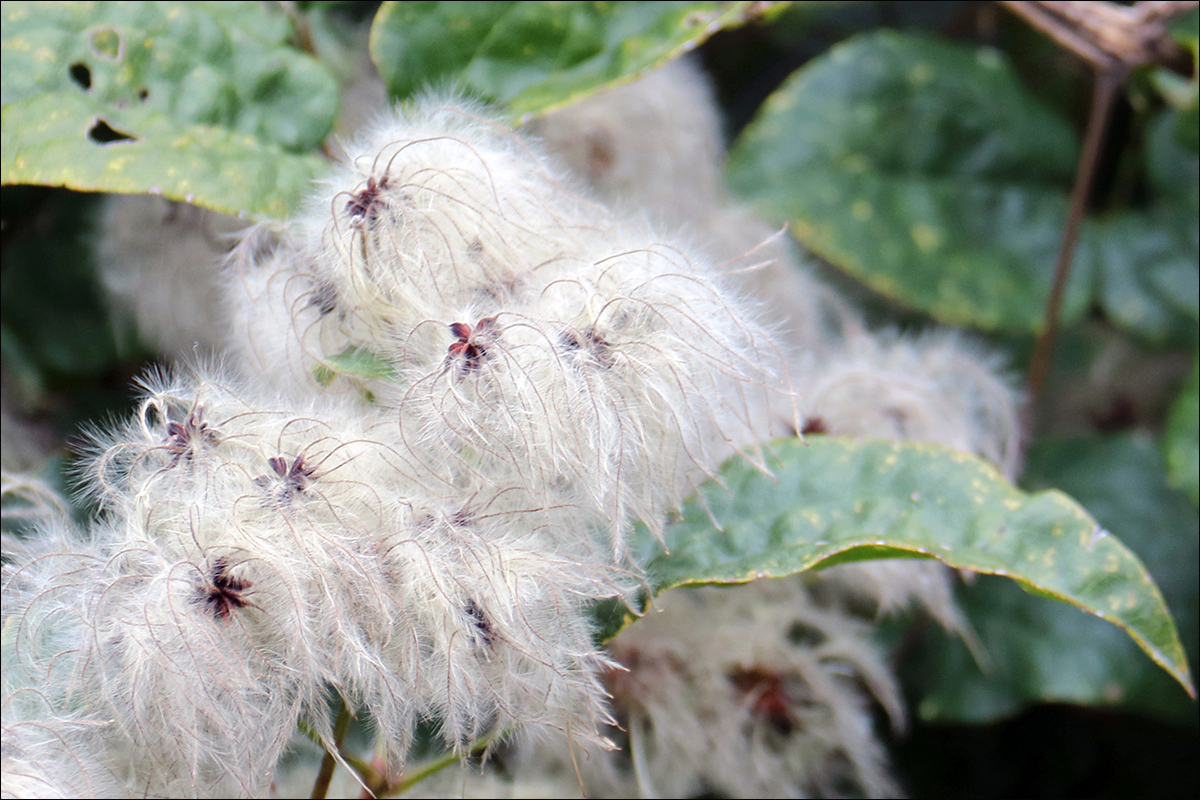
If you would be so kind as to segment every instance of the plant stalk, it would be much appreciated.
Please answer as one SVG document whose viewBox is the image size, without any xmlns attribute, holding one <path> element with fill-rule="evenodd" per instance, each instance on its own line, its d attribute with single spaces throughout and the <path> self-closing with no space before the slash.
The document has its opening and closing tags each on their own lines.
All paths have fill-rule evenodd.
<svg viewBox="0 0 1200 800">
<path fill-rule="evenodd" d="M 1043 324 L 1036 343 L 1028 374 L 1028 394 L 1025 412 L 1025 431 L 1032 432 L 1033 413 L 1043 388 L 1050 364 L 1066 285 L 1069 280 L 1074 253 L 1107 129 L 1114 99 L 1128 71 L 1120 62 L 1111 62 L 1108 67 L 1097 72 L 1093 94 L 1093 100 L 1083 147 L 1072 192 L 1069 212 L 1055 269 L 1053 282 L 1047 302 Z"/>
<path fill-rule="evenodd" d="M 349 727 L 352 715 L 344 699 L 340 699 L 340 711 L 335 721 L 334 732 L 334 747 L 332 751 L 327 749 L 310 796 L 314 800 L 322 800 L 326 798 L 337 762 L 336 753 L 340 751 L 342 743 Z"/>
</svg>

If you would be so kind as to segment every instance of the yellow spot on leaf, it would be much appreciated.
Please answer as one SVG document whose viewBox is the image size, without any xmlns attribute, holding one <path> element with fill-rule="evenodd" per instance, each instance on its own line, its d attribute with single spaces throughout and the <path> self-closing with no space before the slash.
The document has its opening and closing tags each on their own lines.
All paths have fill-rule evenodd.
<svg viewBox="0 0 1200 800">
<path fill-rule="evenodd" d="M 870 166 L 869 162 L 862 156 L 858 154 L 849 154 L 842 159 L 842 166 L 849 174 L 862 174 L 868 171 Z"/>
<path fill-rule="evenodd" d="M 928 65 L 924 62 L 920 62 L 911 68 L 907 76 L 910 84 L 915 87 L 919 87 L 929 82 L 932 76 L 932 71 Z"/>
<path fill-rule="evenodd" d="M 851 208 L 851 212 L 855 220 L 862 222 L 873 218 L 873 208 L 871 204 L 864 200 L 859 200 L 854 203 Z"/>
<path fill-rule="evenodd" d="M 942 238 L 939 232 L 932 227 L 924 223 L 920 223 L 913 226 L 910 232 L 913 239 L 919 249 L 924 253 L 931 253 L 939 249 L 942 243 Z"/>
</svg>

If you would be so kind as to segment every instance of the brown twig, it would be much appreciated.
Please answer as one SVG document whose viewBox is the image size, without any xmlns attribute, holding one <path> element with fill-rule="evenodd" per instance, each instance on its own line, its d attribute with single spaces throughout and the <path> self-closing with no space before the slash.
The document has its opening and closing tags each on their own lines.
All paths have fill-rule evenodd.
<svg viewBox="0 0 1200 800">
<path fill-rule="evenodd" d="M 302 51 L 319 60 L 312 29 L 307 17 L 302 13 L 295 3 L 288 0 L 280 0 L 279 4 L 291 21 L 295 38 L 295 45 Z"/>
<path fill-rule="evenodd" d="M 1151 62 L 1170 65 L 1183 54 L 1166 26 L 1167 20 L 1198 5 L 1196 0 L 1166 0 L 1159 2 L 1143 2 L 1131 7 L 1107 2 L 1079 2 L 1075 0 L 1001 0 L 1001 4 L 1100 71 L 1120 62 L 1128 69 Z"/>
<path fill-rule="evenodd" d="M 1128 7 L 1106 2 L 1077 2 L 1073 0 L 1001 0 L 1001 4 L 1091 65 L 1096 73 L 1091 110 L 1071 197 L 1070 206 L 1041 330 L 1031 360 L 1028 376 L 1028 396 L 1024 412 L 1024 430 L 1031 432 L 1035 407 L 1048 373 L 1065 289 L 1069 277 L 1075 249 L 1117 92 L 1133 68 L 1148 63 L 1170 63 L 1178 54 L 1179 48 L 1170 35 L 1165 23 L 1169 18 L 1196 6 L 1196 0 L 1144 2 Z"/>
<path fill-rule="evenodd" d="M 1128 72 L 1122 62 L 1114 61 L 1109 67 L 1097 73 L 1094 87 L 1093 100 L 1083 147 L 1072 192 L 1069 212 L 1055 268 L 1053 282 L 1047 302 L 1043 324 L 1036 343 L 1028 375 L 1028 395 L 1025 413 L 1025 431 L 1032 431 L 1033 412 L 1048 372 L 1056 334 L 1064 291 L 1069 278 L 1075 249 L 1105 136 L 1114 99 Z"/>
<path fill-rule="evenodd" d="M 1063 47 L 1099 69 L 1106 67 L 1112 59 L 1109 55 L 1084 36 L 1045 9 L 1042 3 L 1023 0 L 1000 0 L 1002 5 L 1048 36 Z"/>
</svg>

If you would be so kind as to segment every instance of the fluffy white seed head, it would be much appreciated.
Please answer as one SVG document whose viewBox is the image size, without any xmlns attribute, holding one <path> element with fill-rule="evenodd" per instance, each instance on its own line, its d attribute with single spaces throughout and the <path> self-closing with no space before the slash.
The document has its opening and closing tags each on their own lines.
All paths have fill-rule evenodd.
<svg viewBox="0 0 1200 800">
<path fill-rule="evenodd" d="M 381 333 L 403 334 L 440 312 L 501 297 L 540 265 L 571 257 L 575 237 L 590 238 L 610 215 L 572 191 L 530 146 L 479 108 L 434 97 L 423 100 L 391 117 L 348 149 L 346 165 L 327 183 L 328 191 L 297 224 L 347 302 L 348 313 L 360 316 Z"/>
<path fill-rule="evenodd" d="M 66 530 L 50 530 L 5 569 L 6 659 L 11 652 L 15 660 L 5 665 L 5 703 L 27 720 L 45 719 L 57 733 L 58 749 L 77 754 L 82 777 L 120 784 L 118 795 L 149 794 L 251 795 L 262 792 L 298 714 L 289 668 L 261 651 L 234 619 L 214 613 L 212 577 L 207 565 L 169 559 L 150 545 L 122 546 L 116 533 L 99 527 L 86 542 Z"/>
<path fill-rule="evenodd" d="M 120 637 L 96 640 L 94 662 L 113 665 L 104 680 L 114 708 L 128 709 L 128 738 L 145 729 L 161 732 L 166 719 L 144 719 L 161 706 L 180 727 L 193 731 L 217 717 L 267 715 L 257 729 L 278 732 L 274 719 L 293 721 L 306 708 L 319 734 L 332 735 L 323 711 L 326 687 L 332 685 L 356 708 L 369 709 L 381 733 L 382 749 L 394 766 L 401 766 L 417 721 L 437 718 L 448 745 L 462 748 L 480 736 L 522 725 L 569 731 L 587 741 L 607 719 L 599 676 L 608 663 L 595 649 L 586 610 L 589 602 L 627 592 L 629 582 L 580 528 L 580 509 L 565 503 L 551 507 L 518 481 L 462 473 L 454 481 L 429 471 L 405 447 L 390 411 L 329 402 L 297 410 L 277 398 L 265 397 L 221 373 L 203 369 L 151 379 L 137 416 L 124 429 L 97 442 L 91 470 L 110 512 L 102 536 L 120 550 L 107 567 L 138 591 L 121 596 L 131 609 L 113 600 L 88 612 L 97 624 L 127 625 Z M 213 689 L 251 706 L 171 706 L 167 686 L 212 661 L 227 682 L 254 675 L 267 688 Z M 204 768 L 180 756 L 174 770 L 201 781 Z M 285 737 L 253 746 L 254 752 L 277 753 Z M 192 732 L 211 753 L 222 745 Z M 260 693 L 267 707 L 253 705 Z"/>
<path fill-rule="evenodd" d="M 806 417 L 819 419 L 829 433 L 938 443 L 987 458 L 1008 477 L 1014 477 L 1020 463 L 1018 393 L 1000 376 L 995 359 L 983 355 L 955 334 L 934 333 L 910 340 L 891 334 L 851 337 L 840 354 L 803 376 Z"/>
<path fill-rule="evenodd" d="M 851 785 L 870 796 L 894 796 L 898 791 L 887 772 L 885 750 L 874 734 L 867 698 L 859 688 L 860 681 L 885 708 L 898 728 L 904 725 L 904 707 L 890 670 L 869 637 L 869 626 L 840 610 L 816 605 L 799 580 L 760 580 L 742 587 L 674 590 L 657 599 L 657 607 L 610 643 L 610 652 L 629 671 L 613 673 L 611 685 L 616 712 L 629 733 L 629 746 L 640 790 L 681 797 L 707 789 L 742 797 L 839 794 Z"/>
<path fill-rule="evenodd" d="M 693 491 L 731 453 L 768 435 L 771 396 L 783 386 L 784 358 L 773 338 L 752 321 L 752 310 L 729 291 L 707 258 L 663 238 L 642 222 L 613 214 L 577 193 L 531 144 L 475 108 L 432 97 L 403 112 L 352 148 L 349 163 L 328 182 L 332 191 L 290 227 L 288 246 L 230 277 L 238 328 L 252 333 L 247 370 L 296 393 L 316 388 L 311 377 L 346 353 L 366 352 L 396 375 L 389 380 L 336 379 L 340 388 L 353 383 L 396 413 L 405 455 L 448 484 L 464 480 L 495 484 L 515 474 L 548 506 L 574 504 L 600 517 L 617 538 L 632 517 L 657 527 L 664 512 Z"/>
</svg>

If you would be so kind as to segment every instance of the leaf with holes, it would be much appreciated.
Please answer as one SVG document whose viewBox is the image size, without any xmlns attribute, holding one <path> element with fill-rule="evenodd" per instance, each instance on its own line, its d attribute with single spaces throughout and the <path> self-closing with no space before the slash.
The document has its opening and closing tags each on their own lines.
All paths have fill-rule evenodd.
<svg viewBox="0 0 1200 800">
<path fill-rule="evenodd" d="M 320 144 L 333 126 L 339 103 L 336 81 L 321 64 L 285 44 L 290 24 L 282 14 L 270 13 L 261 4 L 89 3 L 48 4 L 15 2 L 4 4 L 2 93 L 3 107 L 3 182 L 60 185 L 79 190 L 154 193 L 231 213 L 263 218 L 285 216 L 306 192 L 321 163 L 305 154 Z"/>
<path fill-rule="evenodd" d="M 375 18 L 370 35 L 371 56 L 394 97 L 407 97 L 426 86 L 454 82 L 470 94 L 507 105 L 515 118 L 523 120 L 584 98 L 613 83 L 629 80 L 696 47 L 716 32 L 785 5 L 781 3 L 723 2 L 561 2 L 385 2 Z"/>
<path fill-rule="evenodd" d="M 1117 705 L 1175 720 L 1195 719 L 1195 706 L 1163 672 L 1153 667 L 1118 629 L 1097 619 L 1085 618 L 1063 604 L 1047 604 L 1015 588 L 1011 582 L 983 577 L 958 591 L 959 604 L 983 646 L 988 668 L 983 673 L 963 644 L 939 630 L 929 629 L 904 670 L 903 679 L 917 699 L 918 713 L 925 719 L 953 722 L 981 723 L 1007 717 L 1034 703 L 1063 702 L 1092 705 Z M 1036 486 L 1055 485 L 1071 491 L 1105 526 L 1121 531 L 1123 541 L 1135 550 L 1160 587 L 1179 625 L 1185 649 L 1192 661 L 1197 657 L 1198 583 L 1197 561 L 1200 556 L 1200 522 L 1187 500 L 1166 484 L 1155 444 L 1145 436 L 1126 434 L 1040 442 L 1028 454 L 1026 480 Z"/>
<path fill-rule="evenodd" d="M 665 534 L 666 552 L 645 532 L 633 546 L 633 558 L 643 565 L 655 593 L 680 585 L 739 583 L 853 561 L 884 557 L 934 558 L 954 567 L 1012 578 L 1029 591 L 1070 603 L 1125 630 L 1142 649 L 1191 693 L 1192 684 L 1177 631 L 1159 591 L 1139 560 L 1074 501 L 1057 490 L 1026 494 L 1011 486 L 989 465 L 976 458 L 935 445 L 811 437 L 806 445 L 794 439 L 775 442 L 769 464 L 774 477 L 765 476 L 745 459 L 733 458 L 722 467 L 720 485 L 711 482 L 683 506 L 682 517 Z M 608 620 L 621 621 L 609 608 Z"/>
<path fill-rule="evenodd" d="M 734 189 L 770 216 L 791 221 L 793 234 L 819 255 L 882 294 L 943 321 L 989 329 L 1029 331 L 1039 328 L 1062 236 L 1077 157 L 1077 143 L 1067 122 L 1041 105 L 1021 87 L 1011 66 L 1000 53 L 908 34 L 884 32 L 856 37 L 813 60 L 776 91 L 731 150 L 727 174 Z M 1062 312 L 1066 321 L 1077 318 L 1088 302 L 1087 274 L 1075 269 Z"/>
</svg>

